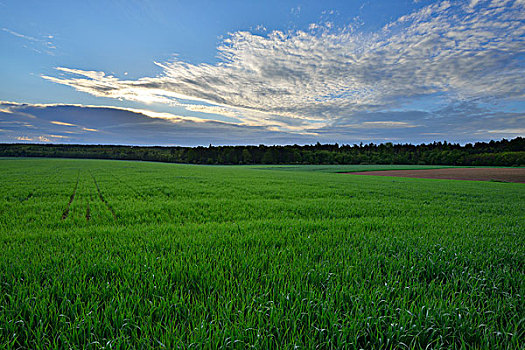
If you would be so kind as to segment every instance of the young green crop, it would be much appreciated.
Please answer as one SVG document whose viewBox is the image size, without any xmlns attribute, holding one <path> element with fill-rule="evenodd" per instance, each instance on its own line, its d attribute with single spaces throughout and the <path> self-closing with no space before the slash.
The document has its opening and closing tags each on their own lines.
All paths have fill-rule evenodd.
<svg viewBox="0 0 525 350">
<path fill-rule="evenodd" d="M 458 348 L 517 349 L 524 344 L 525 243 L 524 220 L 525 186 L 521 184 L 354 176 L 320 171 L 277 171 L 246 167 L 198 166 L 116 161 L 4 159 L 0 163 L 0 348 L 285 348 L 416 348 Z"/>
</svg>

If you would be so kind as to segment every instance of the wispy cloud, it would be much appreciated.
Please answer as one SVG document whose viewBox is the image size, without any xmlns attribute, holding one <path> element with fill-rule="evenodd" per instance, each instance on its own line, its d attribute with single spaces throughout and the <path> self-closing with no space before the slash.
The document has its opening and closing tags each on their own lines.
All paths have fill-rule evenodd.
<svg viewBox="0 0 525 350">
<path fill-rule="evenodd" d="M 290 9 L 290 13 L 295 16 L 298 16 L 300 14 L 301 10 L 301 6 L 299 5 Z"/>
<path fill-rule="evenodd" d="M 64 138 L 59 135 L 42 135 L 38 136 L 19 136 L 15 137 L 16 142 L 17 141 L 28 142 L 38 142 L 45 143 L 56 142 L 62 138 Z"/>
<path fill-rule="evenodd" d="M 67 126 L 71 126 L 76 127 L 79 126 L 74 124 L 64 122 L 56 121 L 51 121 L 50 123 L 57 125 Z"/>
<path fill-rule="evenodd" d="M 11 35 L 25 40 L 31 44 L 29 46 L 25 45 L 23 46 L 34 51 L 41 54 L 43 50 L 47 55 L 54 55 L 54 51 L 56 47 L 52 40 L 55 37 L 52 35 L 45 35 L 40 37 L 42 38 L 38 38 L 28 35 L 22 34 L 7 28 L 2 28 L 2 32 L 3 31 Z M 37 46 L 38 48 L 34 47 Z"/>
<path fill-rule="evenodd" d="M 189 104 L 184 105 L 182 104 L 180 105 L 186 109 L 186 110 L 191 111 L 209 114 L 213 114 L 220 115 L 228 117 L 233 117 L 231 118 L 239 117 L 239 111 L 236 111 L 235 109 L 216 106 Z"/>
<path fill-rule="evenodd" d="M 516 135 L 516 136 L 525 134 L 525 128 L 514 128 L 516 129 L 512 129 L 492 130 L 488 130 L 487 132 L 491 134 L 497 134 L 502 135 L 500 134 L 507 135 Z"/>
<path fill-rule="evenodd" d="M 477 107 L 472 103 L 453 104 L 433 112 L 413 111 L 396 111 L 357 112 L 328 123 L 312 123 L 304 128 L 301 120 L 294 122 L 287 120 L 264 126 L 221 122 L 139 109 L 104 106 L 94 106 L 55 104 L 24 104 L 0 101 L 0 142 L 28 141 L 43 142 L 41 136 L 51 142 L 132 144 L 141 145 L 167 145 L 250 144 L 300 144 L 320 142 L 358 143 L 362 141 L 379 142 L 429 142 L 438 139 L 456 142 L 468 142 L 523 135 L 525 122 L 525 113 L 503 113 Z M 282 127 L 279 123 L 288 124 L 288 129 Z"/>
<path fill-rule="evenodd" d="M 34 37 L 22 34 L 16 32 L 8 29 L 6 28 L 2 28 L 3 31 L 8 33 L 14 36 L 25 39 L 27 40 L 37 42 L 41 40 L 35 38 Z"/>
<path fill-rule="evenodd" d="M 283 122 L 279 117 L 302 118 L 315 122 L 336 120 L 342 116 L 360 111 L 386 109 L 410 98 L 443 92 L 451 100 L 503 99 L 524 97 L 525 75 L 523 64 L 523 53 L 525 49 L 525 1 L 487 1 L 469 2 L 440 1 L 394 21 L 375 33 L 361 33 L 350 27 L 337 29 L 315 28 L 308 32 L 296 31 L 287 33 L 275 31 L 263 36 L 241 31 L 231 34 L 218 48 L 221 61 L 216 64 L 192 64 L 177 60 L 165 63 L 156 63 L 164 70 L 161 76 L 131 80 L 125 80 L 97 71 L 88 71 L 59 67 L 66 77 L 43 76 L 48 80 L 70 86 L 93 95 L 149 103 L 173 104 L 185 99 L 205 102 L 220 107 L 214 112 L 238 116 L 234 111 L 239 110 L 254 123 Z M 188 107 L 206 112 L 211 109 L 203 107 Z"/>
<path fill-rule="evenodd" d="M 28 141 L 33 142 L 102 143 L 146 145 L 186 145 L 231 144 L 265 143 L 274 144 L 291 142 L 298 143 L 314 142 L 312 138 L 306 138 L 302 135 L 282 132 L 266 127 L 242 125 L 175 115 L 170 113 L 162 113 L 139 109 L 104 106 L 93 106 L 54 104 L 25 104 L 0 101 L 0 106 L 4 112 L 0 112 L 0 142 Z M 27 128 L 27 120 L 31 120 L 31 128 Z"/>
<path fill-rule="evenodd" d="M 358 128 L 387 128 L 385 129 L 392 128 L 413 128 L 419 126 L 409 123 L 405 122 L 393 121 L 372 121 L 368 122 L 364 122 L 360 124 L 357 124 L 353 127 Z"/>
</svg>

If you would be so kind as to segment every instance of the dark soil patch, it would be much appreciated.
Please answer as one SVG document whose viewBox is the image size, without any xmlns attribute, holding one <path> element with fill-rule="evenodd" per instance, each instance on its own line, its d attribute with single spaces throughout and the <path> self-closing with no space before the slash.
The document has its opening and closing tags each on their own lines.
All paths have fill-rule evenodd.
<svg viewBox="0 0 525 350">
<path fill-rule="evenodd" d="M 525 183 L 525 168 L 444 168 L 440 169 L 408 170 L 386 170 L 378 171 L 350 172 L 345 174 L 362 175 L 383 176 L 416 178 L 439 179 L 465 180 L 480 181 L 515 182 L 516 183 Z"/>
</svg>

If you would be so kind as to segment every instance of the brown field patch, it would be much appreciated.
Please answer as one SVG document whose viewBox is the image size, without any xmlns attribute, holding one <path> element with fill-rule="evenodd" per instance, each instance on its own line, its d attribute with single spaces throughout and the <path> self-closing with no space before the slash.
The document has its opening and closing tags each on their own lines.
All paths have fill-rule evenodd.
<svg viewBox="0 0 525 350">
<path fill-rule="evenodd" d="M 349 172 L 345 174 L 360 175 L 383 176 L 418 178 L 437 179 L 467 180 L 478 181 L 497 181 L 506 182 L 525 183 L 525 168 L 443 168 L 441 169 L 404 170 L 386 170 L 376 171 L 354 172 Z"/>
</svg>

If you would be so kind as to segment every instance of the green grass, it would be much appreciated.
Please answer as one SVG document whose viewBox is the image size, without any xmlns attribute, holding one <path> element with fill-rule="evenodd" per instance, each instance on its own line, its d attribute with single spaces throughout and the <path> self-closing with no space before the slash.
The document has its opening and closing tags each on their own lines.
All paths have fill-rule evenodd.
<svg viewBox="0 0 525 350">
<path fill-rule="evenodd" d="M 299 171 L 310 171 L 332 173 L 338 173 L 362 171 L 392 170 L 411 170 L 430 169 L 453 168 L 458 167 L 456 166 L 428 165 L 255 165 L 251 166 L 245 166 L 252 169 L 267 170 Z"/>
<path fill-rule="evenodd" d="M 524 184 L 374 177 L 358 177 L 319 171 L 262 171 L 248 167 L 198 166 L 123 161 L 0 159 L 0 348 L 12 349 L 85 348 L 290 348 L 444 349 L 451 348 L 518 349 L 525 343 L 525 214 L 525 188 Z"/>
</svg>

